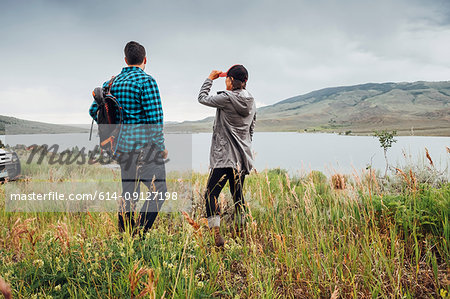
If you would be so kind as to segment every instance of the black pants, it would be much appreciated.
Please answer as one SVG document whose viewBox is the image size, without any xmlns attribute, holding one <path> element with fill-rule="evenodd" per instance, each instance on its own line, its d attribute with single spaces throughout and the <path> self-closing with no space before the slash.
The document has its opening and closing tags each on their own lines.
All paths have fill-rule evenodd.
<svg viewBox="0 0 450 299">
<path fill-rule="evenodd" d="M 233 197 L 236 213 L 240 213 L 244 212 L 245 205 L 243 194 L 243 185 L 245 176 L 242 172 L 238 172 L 236 169 L 230 168 L 214 168 L 210 173 L 208 180 L 206 193 L 205 193 L 207 217 L 215 216 L 220 215 L 220 206 L 218 202 L 219 195 L 225 185 L 228 180 L 231 193 Z"/>
<path fill-rule="evenodd" d="M 119 207 L 118 219 L 120 231 L 124 231 L 126 227 L 133 229 L 135 226 L 134 214 L 136 203 L 140 200 L 145 200 L 139 215 L 139 224 L 143 229 L 144 232 L 151 228 L 164 202 L 166 192 L 167 192 L 165 166 L 162 159 L 149 161 L 144 158 L 144 153 L 121 154 L 118 162 L 121 168 L 122 190 L 122 196 Z M 141 193 L 140 188 L 141 181 L 147 186 L 148 192 Z"/>
</svg>

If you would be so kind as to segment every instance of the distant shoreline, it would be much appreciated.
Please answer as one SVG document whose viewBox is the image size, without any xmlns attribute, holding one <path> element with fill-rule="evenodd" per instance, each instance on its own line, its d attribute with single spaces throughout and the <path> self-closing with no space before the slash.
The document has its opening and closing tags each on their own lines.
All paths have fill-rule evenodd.
<svg viewBox="0 0 450 299">
<path fill-rule="evenodd" d="M 310 134 L 328 134 L 332 135 L 362 137 L 373 136 L 373 131 L 366 131 L 346 133 L 321 130 L 311 131 L 287 130 L 283 131 L 262 131 L 256 130 L 255 133 L 287 133 Z M 8 134 L 4 134 L 4 132 L 0 132 L 0 138 L 3 138 L 7 136 L 35 135 L 48 135 L 71 134 L 89 134 L 89 131 L 83 131 L 81 132 L 44 132 L 26 133 Z M 449 137 L 450 139 L 450 135 L 441 134 L 437 132 L 428 135 L 420 134 L 422 130 L 414 130 L 414 134 L 411 134 L 411 131 L 398 131 L 396 136 L 407 137 Z M 198 130 L 194 131 L 170 130 L 164 134 L 200 134 L 207 133 L 211 134 L 213 130 Z M 94 132 L 92 136 L 95 136 Z"/>
<path fill-rule="evenodd" d="M 259 130 L 256 126 L 255 132 L 261 133 L 268 132 L 275 132 L 306 133 L 325 133 L 341 135 L 346 136 L 346 135 L 355 136 L 372 136 L 374 131 L 379 130 L 385 129 L 391 131 L 396 130 L 398 136 L 409 136 L 444 137 L 450 137 L 450 127 L 426 128 L 402 129 L 401 127 L 400 129 L 390 126 L 388 127 L 374 127 L 370 129 L 346 128 L 346 130 L 339 131 L 328 129 L 319 129 L 305 130 L 293 129 L 277 130 L 275 127 L 271 130 Z M 165 130 L 166 133 L 212 133 L 212 126 L 209 128 L 196 128 L 183 130 L 178 127 L 166 127 Z"/>
</svg>

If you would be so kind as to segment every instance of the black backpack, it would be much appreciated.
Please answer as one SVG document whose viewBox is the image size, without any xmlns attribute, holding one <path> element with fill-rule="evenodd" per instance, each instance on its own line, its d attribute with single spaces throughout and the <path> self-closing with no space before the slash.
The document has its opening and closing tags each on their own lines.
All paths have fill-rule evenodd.
<svg viewBox="0 0 450 299">
<path fill-rule="evenodd" d="M 110 91 L 116 77 L 112 77 L 107 86 L 102 88 L 98 87 L 94 89 L 93 94 L 94 99 L 98 106 L 97 115 L 98 132 L 100 139 L 100 148 L 102 152 L 105 153 L 112 158 L 116 158 L 118 143 L 120 136 L 123 118 L 122 108 L 117 99 L 112 95 Z M 93 120 L 91 125 L 90 140 L 92 135 L 92 127 L 94 120 Z"/>
</svg>

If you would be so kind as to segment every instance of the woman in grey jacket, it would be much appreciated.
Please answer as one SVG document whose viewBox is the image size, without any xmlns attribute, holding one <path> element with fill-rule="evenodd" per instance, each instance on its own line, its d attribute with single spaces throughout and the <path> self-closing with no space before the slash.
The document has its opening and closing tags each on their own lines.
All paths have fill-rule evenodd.
<svg viewBox="0 0 450 299">
<path fill-rule="evenodd" d="M 242 191 L 245 175 L 249 174 L 253 166 L 253 157 L 251 149 L 251 144 L 256 118 L 256 108 L 254 98 L 246 89 L 246 83 L 248 79 L 248 73 L 243 65 L 234 65 L 225 73 L 214 70 L 202 85 L 198 99 L 200 103 L 217 109 L 214 123 L 210 157 L 210 172 L 205 195 L 208 224 L 214 233 L 216 247 L 224 246 L 224 241 L 220 233 L 220 207 L 218 202 L 219 194 L 228 180 L 232 195 L 236 211 L 236 220 L 242 223 L 245 209 L 244 200 Z M 213 81 L 219 77 L 226 77 L 226 91 L 219 92 L 215 95 L 209 94 Z"/>
</svg>

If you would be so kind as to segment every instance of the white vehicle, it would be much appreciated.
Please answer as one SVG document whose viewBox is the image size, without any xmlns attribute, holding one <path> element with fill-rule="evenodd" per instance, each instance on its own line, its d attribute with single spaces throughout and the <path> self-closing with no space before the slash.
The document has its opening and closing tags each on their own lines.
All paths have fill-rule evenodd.
<svg viewBox="0 0 450 299">
<path fill-rule="evenodd" d="M 19 175 L 21 171 L 21 167 L 19 159 L 17 154 L 4 149 L 0 149 L 0 180 L 9 179 L 7 180 L 12 180 L 16 179 Z"/>
</svg>

